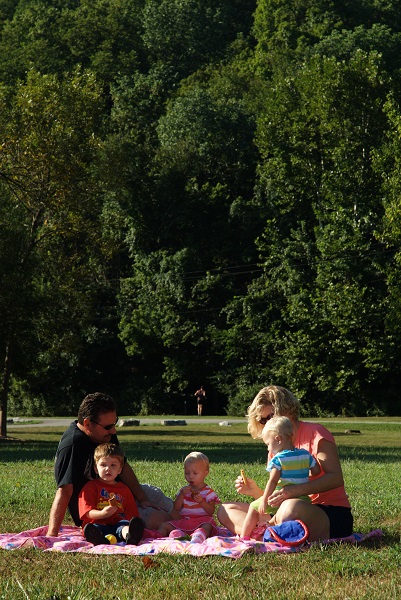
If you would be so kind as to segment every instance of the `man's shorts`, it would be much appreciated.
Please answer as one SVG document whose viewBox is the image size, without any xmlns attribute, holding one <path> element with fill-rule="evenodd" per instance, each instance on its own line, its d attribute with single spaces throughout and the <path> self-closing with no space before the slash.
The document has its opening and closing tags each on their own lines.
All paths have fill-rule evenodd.
<svg viewBox="0 0 401 600">
<path fill-rule="evenodd" d="M 141 484 L 141 487 L 145 493 L 149 501 L 160 509 L 164 510 L 169 514 L 173 508 L 173 500 L 165 495 L 159 487 L 153 486 L 149 484 Z M 146 521 L 153 508 L 151 507 L 142 508 L 138 505 L 139 516 Z"/>
</svg>

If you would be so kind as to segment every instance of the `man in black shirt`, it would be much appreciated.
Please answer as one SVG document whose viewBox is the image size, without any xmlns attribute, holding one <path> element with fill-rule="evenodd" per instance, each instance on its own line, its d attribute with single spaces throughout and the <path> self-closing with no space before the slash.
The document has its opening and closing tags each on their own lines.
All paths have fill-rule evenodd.
<svg viewBox="0 0 401 600">
<path fill-rule="evenodd" d="M 117 415 L 114 400 L 108 395 L 97 392 L 86 396 L 80 406 L 78 413 L 78 420 L 73 422 L 62 436 L 56 453 L 55 470 L 55 477 L 57 485 L 57 491 L 52 506 L 49 519 L 48 536 L 57 536 L 68 508 L 71 515 L 76 525 L 81 525 L 78 512 L 78 495 L 84 484 L 90 479 L 96 478 L 93 466 L 93 453 L 96 446 L 105 443 L 118 443 L 116 432 Z M 156 529 L 163 522 L 172 519 L 173 501 L 165 496 L 160 489 L 145 484 L 140 485 L 136 476 L 130 465 L 126 462 L 119 478 L 131 489 L 137 503 L 140 515 L 149 529 Z"/>
</svg>

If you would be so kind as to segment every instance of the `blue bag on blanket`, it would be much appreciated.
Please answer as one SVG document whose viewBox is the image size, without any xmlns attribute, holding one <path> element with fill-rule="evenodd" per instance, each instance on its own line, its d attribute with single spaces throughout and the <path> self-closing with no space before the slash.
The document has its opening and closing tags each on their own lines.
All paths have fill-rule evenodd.
<svg viewBox="0 0 401 600">
<path fill-rule="evenodd" d="M 298 546 L 304 544 L 307 540 L 309 533 L 307 526 L 301 520 L 293 520 L 291 521 L 284 522 L 279 525 L 272 526 L 268 526 L 265 531 L 263 538 L 263 542 L 273 542 L 278 543 L 284 546 Z"/>
</svg>

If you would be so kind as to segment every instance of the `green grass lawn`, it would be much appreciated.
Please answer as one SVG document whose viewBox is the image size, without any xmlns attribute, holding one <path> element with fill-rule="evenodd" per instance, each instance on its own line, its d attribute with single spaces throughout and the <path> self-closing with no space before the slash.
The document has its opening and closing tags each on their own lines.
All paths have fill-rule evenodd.
<svg viewBox="0 0 401 600">
<path fill-rule="evenodd" d="M 0 599 L 62 600 L 190 599 L 194 598 L 243 599 L 274 597 L 278 599 L 375 599 L 401 598 L 401 522 L 400 471 L 401 422 L 392 424 L 372 419 L 355 422 L 352 428 L 360 429 L 361 434 L 346 434 L 351 421 L 336 419 L 324 423 L 336 437 L 348 492 L 353 508 L 356 531 L 367 532 L 380 527 L 384 533 L 383 540 L 357 546 L 318 546 L 304 553 L 284 555 L 245 556 L 238 560 L 216 557 L 195 558 L 187 556 L 156 555 L 151 568 L 147 568 L 141 557 L 62 554 L 30 549 L 0 552 Z M 168 494 L 173 495 L 183 483 L 182 459 L 191 450 L 201 450 L 209 456 L 211 467 L 208 481 L 223 501 L 238 499 L 233 483 L 241 467 L 263 487 L 266 479 L 264 468 L 266 453 L 263 443 L 250 439 L 244 423 L 235 423 L 229 427 L 220 427 L 217 423 L 208 425 L 196 424 L 183 427 L 166 427 L 159 425 L 145 425 L 119 430 L 120 441 L 140 480 L 160 486 Z M 9 435 L 21 440 L 0 444 L 0 532 L 16 532 L 46 524 L 55 489 L 52 468 L 53 458 L 62 429 L 32 428 L 9 428 Z"/>
</svg>

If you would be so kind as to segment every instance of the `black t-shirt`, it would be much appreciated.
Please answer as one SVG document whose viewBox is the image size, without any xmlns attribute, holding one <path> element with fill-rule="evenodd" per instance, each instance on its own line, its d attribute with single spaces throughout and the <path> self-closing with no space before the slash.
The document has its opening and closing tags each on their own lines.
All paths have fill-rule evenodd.
<svg viewBox="0 0 401 600">
<path fill-rule="evenodd" d="M 78 428 L 77 423 L 75 420 L 64 433 L 59 443 L 57 451 L 54 470 L 57 487 L 69 484 L 73 484 L 73 492 L 68 505 L 69 511 L 76 525 L 80 526 L 82 522 L 79 517 L 78 508 L 78 496 L 81 489 L 88 480 L 94 479 L 96 475 L 93 466 L 93 454 L 96 446 L 87 435 Z M 113 433 L 110 443 L 118 444 L 118 437 Z"/>
</svg>

